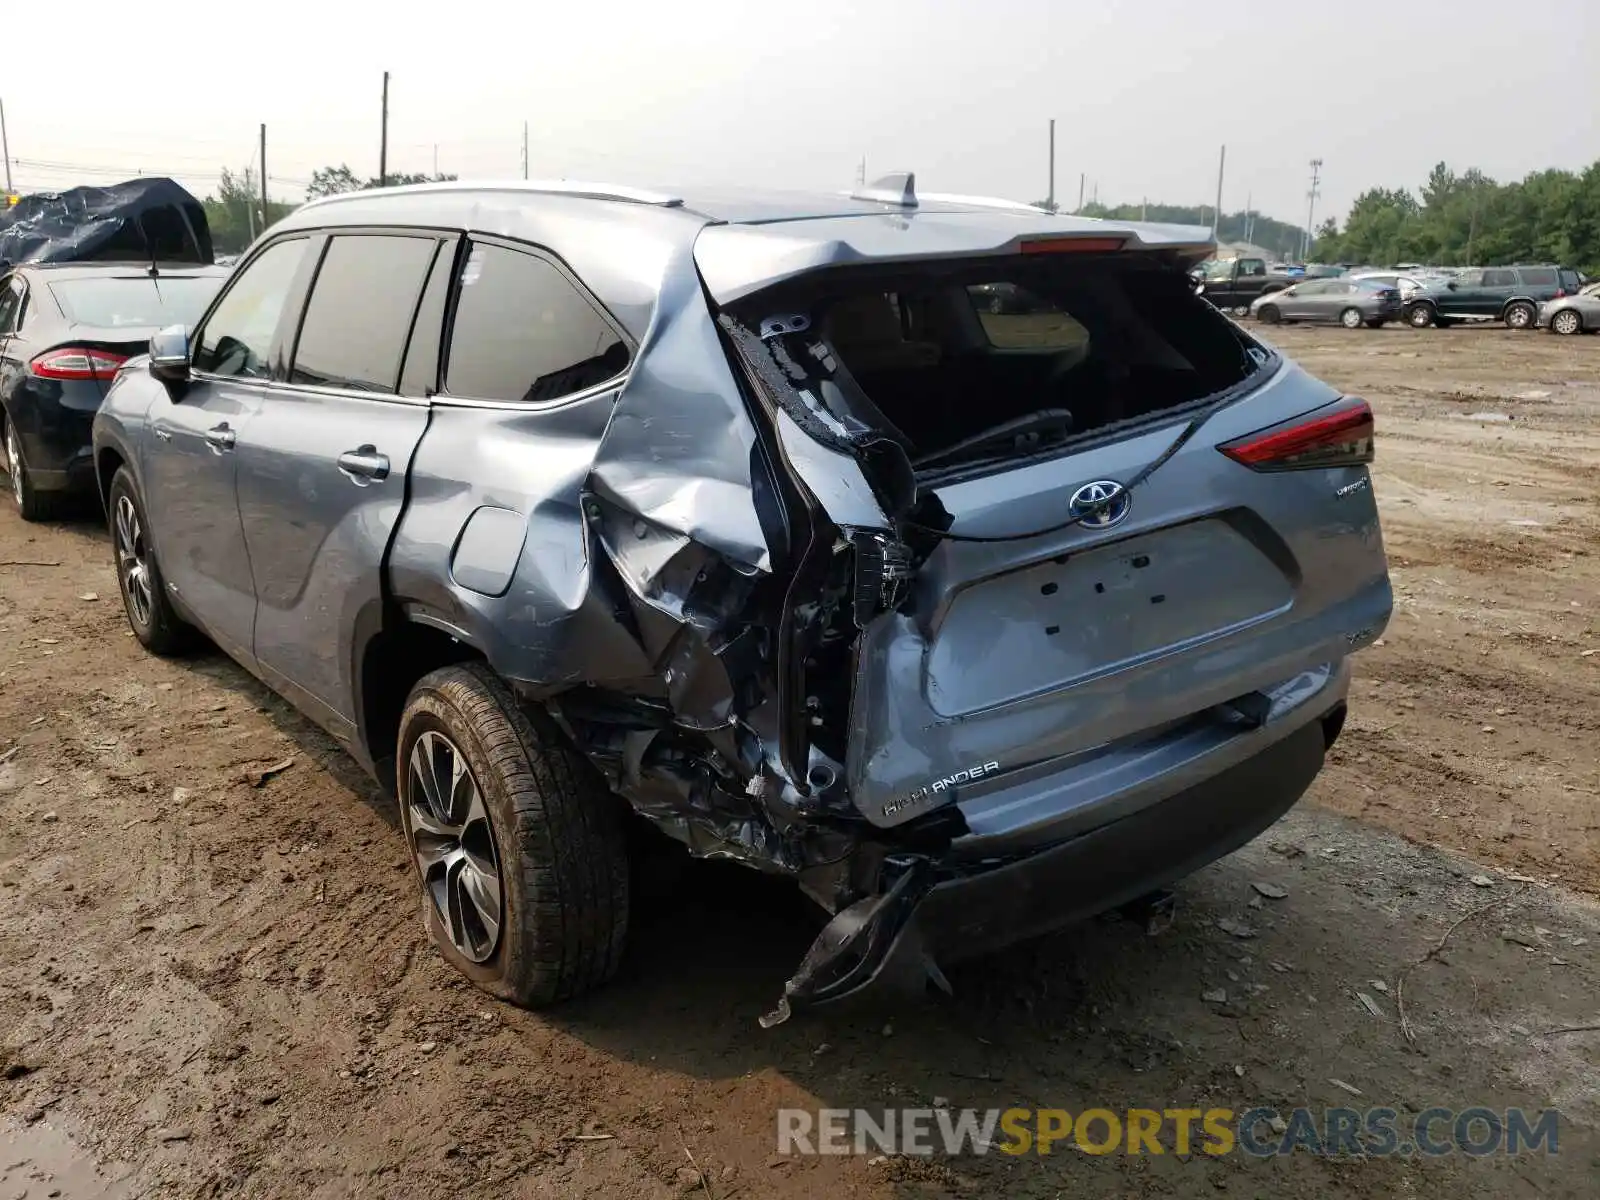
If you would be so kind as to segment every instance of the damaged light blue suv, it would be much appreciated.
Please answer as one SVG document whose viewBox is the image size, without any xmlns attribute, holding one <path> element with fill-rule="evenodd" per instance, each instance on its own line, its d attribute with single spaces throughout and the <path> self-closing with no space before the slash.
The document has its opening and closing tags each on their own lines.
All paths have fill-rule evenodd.
<svg viewBox="0 0 1600 1200">
<path fill-rule="evenodd" d="M 397 797 L 428 924 L 443 954 L 488 992 L 525 1004 L 552 1003 L 603 982 L 617 969 L 628 929 L 631 821 L 649 822 L 700 855 L 790 876 L 829 916 L 769 1020 L 888 981 L 944 982 L 939 966 L 1130 901 L 1229 853 L 1286 812 L 1316 775 L 1344 719 L 1351 655 L 1382 633 L 1392 602 L 1370 477 L 1371 409 L 1312 378 L 1194 296 L 1186 272 L 1215 248 L 1202 229 L 1082 220 L 985 200 L 918 198 L 908 175 L 845 197 L 746 193 L 679 195 L 569 184 L 429 185 L 331 197 L 307 204 L 256 243 L 193 333 L 166 329 L 118 373 L 95 423 L 94 448 L 128 620 L 146 648 L 173 654 L 201 632 L 329 731 Z"/>
</svg>

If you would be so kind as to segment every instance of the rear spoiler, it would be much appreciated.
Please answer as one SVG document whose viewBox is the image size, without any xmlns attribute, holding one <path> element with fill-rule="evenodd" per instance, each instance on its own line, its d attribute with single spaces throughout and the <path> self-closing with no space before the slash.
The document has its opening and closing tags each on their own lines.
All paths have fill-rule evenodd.
<svg viewBox="0 0 1600 1200">
<path fill-rule="evenodd" d="M 1080 250 L 1170 251 L 1188 264 L 1214 256 L 1216 244 L 1209 229 L 1188 226 L 1109 221 L 975 205 L 922 205 L 914 209 L 884 206 L 886 211 L 754 225 L 709 225 L 698 234 L 694 249 L 696 264 L 711 298 L 724 306 L 795 277 L 831 267 Z"/>
</svg>

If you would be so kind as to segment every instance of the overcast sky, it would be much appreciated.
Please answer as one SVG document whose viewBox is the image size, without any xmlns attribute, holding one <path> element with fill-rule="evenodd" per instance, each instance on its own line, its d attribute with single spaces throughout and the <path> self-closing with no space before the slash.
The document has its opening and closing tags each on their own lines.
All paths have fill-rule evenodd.
<svg viewBox="0 0 1600 1200">
<path fill-rule="evenodd" d="M 24 191 L 110 181 L 137 173 L 174 175 L 203 195 L 223 165 L 246 166 L 266 122 L 270 190 L 297 199 L 315 166 L 346 161 L 360 176 L 377 174 L 381 71 L 390 70 L 390 169 L 423 172 L 438 169 L 477 179 L 521 175 L 522 121 L 528 121 L 532 175 L 678 185 L 742 183 L 835 190 L 851 185 L 863 154 L 870 174 L 914 168 L 919 188 L 1040 199 L 1047 188 L 1046 121 L 1057 118 L 1057 198 L 1075 205 L 1081 171 L 1104 202 L 1211 202 L 1220 144 L 1228 145 L 1224 210 L 1253 206 L 1282 220 L 1304 221 L 1310 158 L 1324 159 L 1319 216 L 1342 212 L 1369 185 L 1417 185 L 1437 160 L 1510 179 L 1547 166 L 1581 167 L 1600 156 L 1600 3 L 1407 0 L 1406 4 L 1318 4 L 1284 0 L 822 0 L 777 4 L 605 0 L 563 5 L 485 0 L 389 5 L 333 0 L 208 5 L 189 16 L 168 5 L 141 16 L 123 0 L 77 0 L 69 22 L 26 34 L 34 52 L 8 51 L 0 75 L 15 183 Z"/>
</svg>

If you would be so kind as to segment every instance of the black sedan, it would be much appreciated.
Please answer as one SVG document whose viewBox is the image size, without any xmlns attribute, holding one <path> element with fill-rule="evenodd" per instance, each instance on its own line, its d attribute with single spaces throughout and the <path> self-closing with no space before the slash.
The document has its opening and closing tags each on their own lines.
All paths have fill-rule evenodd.
<svg viewBox="0 0 1600 1200">
<path fill-rule="evenodd" d="M 0 428 L 5 452 L 0 462 L 21 515 L 28 520 L 45 520 L 63 497 L 94 493 L 94 471 L 90 441 L 92 421 L 113 378 L 127 358 L 145 353 L 150 336 L 165 325 L 195 322 L 229 273 L 215 266 L 93 263 L 56 265 L 21 264 L 0 278 Z"/>
</svg>

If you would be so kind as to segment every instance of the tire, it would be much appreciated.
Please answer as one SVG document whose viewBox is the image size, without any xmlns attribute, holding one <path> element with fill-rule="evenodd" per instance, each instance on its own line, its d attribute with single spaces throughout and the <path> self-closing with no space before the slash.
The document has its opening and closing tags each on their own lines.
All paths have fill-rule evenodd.
<svg viewBox="0 0 1600 1200">
<path fill-rule="evenodd" d="M 22 453 L 20 438 L 8 418 L 0 412 L 0 425 L 3 429 L 4 451 L 4 463 L 10 494 L 20 516 L 27 522 L 47 521 L 58 513 L 60 496 L 50 492 L 42 492 L 35 488 L 30 478 L 28 467 Z"/>
<path fill-rule="evenodd" d="M 120 468 L 113 477 L 107 500 L 108 525 L 120 593 L 131 630 L 145 649 L 159 656 L 170 657 L 193 649 L 199 639 L 196 631 L 178 615 L 169 598 L 149 534 L 150 526 L 128 469 Z"/>
<path fill-rule="evenodd" d="M 1232 316 L 1236 318 L 1249 317 L 1250 309 L 1248 305 L 1235 305 L 1229 310 Z"/>
<path fill-rule="evenodd" d="M 1339 318 L 1341 325 L 1348 329 L 1360 329 L 1364 323 L 1364 319 L 1360 310 L 1354 307 L 1349 307 L 1342 311 Z"/>
<path fill-rule="evenodd" d="M 1503 321 L 1508 329 L 1520 331 L 1531 329 L 1535 326 L 1537 315 L 1535 308 L 1530 304 L 1524 301 L 1514 301 L 1505 308 L 1503 315 Z"/>
<path fill-rule="evenodd" d="M 1427 303 L 1414 303 L 1405 310 L 1405 318 L 1408 325 L 1413 328 L 1421 329 L 1430 327 L 1437 322 L 1437 317 L 1434 307 Z"/>
<path fill-rule="evenodd" d="M 486 993 L 534 1008 L 573 998 L 611 979 L 620 964 L 628 927 L 630 874 L 623 809 L 606 784 L 543 712 L 525 710 L 502 681 L 481 663 L 434 670 L 413 687 L 402 716 L 397 757 L 397 789 L 405 836 L 416 868 L 425 927 L 446 960 Z M 444 796 L 437 783 L 446 770 L 455 781 L 448 798 L 430 798 L 426 772 L 433 769 L 437 796 Z M 486 870 L 493 872 L 494 889 L 485 884 Z"/>
<path fill-rule="evenodd" d="M 1277 306 L 1272 304 L 1265 304 L 1257 312 L 1258 319 L 1265 324 L 1278 324 L 1281 320 L 1281 313 Z"/>
<path fill-rule="evenodd" d="M 1573 309 L 1565 309 L 1553 315 L 1550 322 L 1550 327 L 1553 332 L 1563 335 L 1573 335 L 1583 332 L 1584 326 L 1581 314 Z"/>
</svg>

